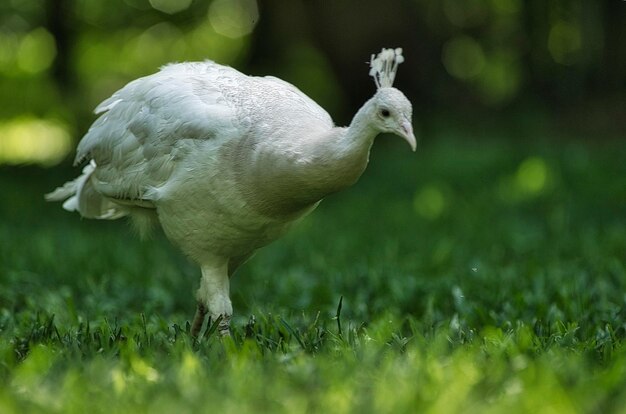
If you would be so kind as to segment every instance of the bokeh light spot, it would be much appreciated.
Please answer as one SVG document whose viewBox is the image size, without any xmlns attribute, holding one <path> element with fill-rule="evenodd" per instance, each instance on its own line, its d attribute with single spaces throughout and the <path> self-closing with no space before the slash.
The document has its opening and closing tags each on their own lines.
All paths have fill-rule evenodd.
<svg viewBox="0 0 626 414">
<path fill-rule="evenodd" d="M 582 44 L 582 40 L 579 26 L 574 24 L 562 21 L 559 21 L 552 26 L 548 38 L 548 49 L 554 61 L 564 65 L 570 65 L 576 62 L 580 54 Z"/>
<path fill-rule="evenodd" d="M 204 59 L 209 58 L 223 64 L 232 64 L 246 47 L 249 43 L 249 39 L 243 37 L 235 38 L 227 37 L 216 32 L 208 20 L 205 23 L 200 25 L 193 31 L 188 39 L 191 53 L 195 56 L 195 59 Z"/>
<path fill-rule="evenodd" d="M 480 44 L 472 38 L 464 35 L 460 35 L 451 39 L 444 45 L 442 53 L 442 61 L 447 71 L 454 77 L 465 80 L 475 77 L 481 73 L 485 64 L 485 58 L 483 50 Z"/>
<path fill-rule="evenodd" d="M 415 195 L 414 200 L 414 208 L 417 213 L 424 218 L 430 220 L 434 220 L 440 217 L 447 209 L 447 201 L 444 193 L 438 185 L 433 184 L 429 184 L 420 189 Z"/>
<path fill-rule="evenodd" d="M 512 54 L 502 52 L 498 52 L 491 55 L 486 61 L 484 68 L 479 77 L 477 84 L 482 99 L 485 103 L 495 105 L 502 104 L 515 97 L 522 83 L 522 78 L 519 60 Z"/>
<path fill-rule="evenodd" d="M 516 173 L 516 180 L 517 184 L 522 191 L 531 194 L 536 194 L 541 192 L 545 189 L 548 179 L 549 169 L 547 164 L 542 158 L 536 157 L 530 157 L 521 163 Z"/>
<path fill-rule="evenodd" d="M 22 71 L 33 74 L 42 72 L 49 68 L 53 61 L 56 55 L 56 44 L 54 38 L 48 31 L 40 26 L 23 37 L 18 48 L 16 57 L 18 66 Z"/>
<path fill-rule="evenodd" d="M 160 376 L 159 372 L 154 368 L 148 364 L 145 360 L 137 356 L 130 359 L 132 371 L 138 376 L 144 379 L 149 382 L 156 382 L 159 380 Z"/>
<path fill-rule="evenodd" d="M 227 37 L 236 38 L 244 36 L 252 32 L 259 18 L 259 14 L 257 4 L 255 0 L 214 0 L 209 7 L 209 21 L 213 28 L 217 33 Z"/>
<path fill-rule="evenodd" d="M 46 166 L 57 164 L 71 151 L 72 142 L 70 134 L 66 126 L 55 120 L 38 119 L 33 117 L 21 117 L 0 123 L 0 164 L 22 164 L 35 163 Z"/>
<path fill-rule="evenodd" d="M 515 204 L 533 200 L 547 193 L 554 188 L 555 182 L 555 172 L 546 160 L 537 156 L 531 156 L 522 161 L 513 174 L 502 176 L 498 183 L 497 192 L 503 202 Z"/>
<path fill-rule="evenodd" d="M 521 10 L 522 6 L 520 0 L 492 0 L 491 4 L 495 11 L 502 14 L 513 14 L 517 13 Z"/>
<path fill-rule="evenodd" d="M 183 54 L 186 47 L 184 42 L 178 42 L 183 38 L 179 29 L 171 23 L 163 22 L 150 27 L 138 36 L 129 41 L 123 50 L 124 59 L 127 63 L 126 70 L 130 71 L 137 68 L 141 68 L 146 72 L 150 72 L 162 65 L 167 63 L 171 58 L 171 52 L 175 46 L 177 51 Z"/>
<path fill-rule="evenodd" d="M 169 14 L 173 14 L 187 9 L 191 4 L 192 0 L 149 0 L 150 5 L 155 9 L 164 13 Z"/>
</svg>

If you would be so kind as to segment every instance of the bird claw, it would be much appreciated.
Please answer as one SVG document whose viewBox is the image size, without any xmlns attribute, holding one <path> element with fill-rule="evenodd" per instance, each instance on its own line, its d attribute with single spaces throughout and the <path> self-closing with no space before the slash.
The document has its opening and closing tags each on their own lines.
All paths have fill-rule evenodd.
<svg viewBox="0 0 626 414">
<path fill-rule="evenodd" d="M 225 314 L 221 315 L 221 319 L 218 325 L 218 332 L 221 338 L 222 337 L 230 337 L 230 327 L 231 315 L 223 315 Z"/>
<path fill-rule="evenodd" d="M 206 306 L 200 302 L 198 302 L 196 313 L 191 328 L 191 337 L 198 338 L 202 329 L 206 316 L 209 312 Z M 230 327 L 231 315 L 223 314 L 216 318 L 217 324 L 217 331 L 220 337 L 230 337 Z M 207 326 L 207 333 L 211 328 L 212 318 L 209 318 L 209 326 Z"/>
<path fill-rule="evenodd" d="M 209 313 L 205 305 L 200 302 L 198 302 L 196 311 L 192 325 L 191 332 L 191 336 L 195 338 L 199 336 L 201 330 L 207 313 Z"/>
</svg>

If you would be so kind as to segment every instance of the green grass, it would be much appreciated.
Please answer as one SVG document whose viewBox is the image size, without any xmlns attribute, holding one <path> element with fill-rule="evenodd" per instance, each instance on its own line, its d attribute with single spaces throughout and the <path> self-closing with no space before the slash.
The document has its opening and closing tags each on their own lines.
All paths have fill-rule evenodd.
<svg viewBox="0 0 626 414">
<path fill-rule="evenodd" d="M 41 195 L 77 172 L 69 169 L 0 168 L 0 413 L 169 412 L 420 412 L 443 413 L 528 412 L 626 412 L 626 318 L 626 145 L 622 142 L 533 141 L 479 140 L 468 134 L 460 138 L 432 137 L 413 155 L 397 142 L 381 138 L 373 150 L 370 168 L 354 188 L 325 200 L 318 210 L 284 238 L 258 253 L 233 279 L 233 338 L 220 341 L 210 332 L 197 343 L 187 333 L 200 271 L 183 257 L 159 234 L 142 243 L 123 222 L 86 221 L 43 202 Z"/>
</svg>

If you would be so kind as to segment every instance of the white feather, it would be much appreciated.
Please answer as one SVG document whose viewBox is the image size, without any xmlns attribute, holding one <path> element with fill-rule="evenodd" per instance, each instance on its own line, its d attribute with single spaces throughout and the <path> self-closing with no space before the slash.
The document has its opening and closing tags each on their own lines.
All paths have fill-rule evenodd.
<svg viewBox="0 0 626 414">
<path fill-rule="evenodd" d="M 327 112 L 294 86 L 277 78 L 247 76 L 231 68 L 207 61 L 167 65 L 155 74 L 132 81 L 98 106 L 95 112 L 100 115 L 78 145 L 76 162 L 89 161 L 82 175 L 47 196 L 49 200 L 67 200 L 63 207 L 91 218 L 112 219 L 130 215 L 142 229 L 157 221 L 169 238 L 202 267 L 202 284 L 198 292 L 200 303 L 208 307 L 212 316 L 230 316 L 232 310 L 228 296 L 228 276 L 258 248 L 276 239 L 294 222 L 314 209 L 322 198 L 353 183 L 365 168 L 373 139 L 379 132 L 398 132 L 411 116 L 411 105 L 402 93 L 392 88 L 383 88 L 360 109 L 349 128 L 336 128 Z M 378 115 L 381 105 L 394 111 L 394 117 L 383 119 Z"/>
</svg>

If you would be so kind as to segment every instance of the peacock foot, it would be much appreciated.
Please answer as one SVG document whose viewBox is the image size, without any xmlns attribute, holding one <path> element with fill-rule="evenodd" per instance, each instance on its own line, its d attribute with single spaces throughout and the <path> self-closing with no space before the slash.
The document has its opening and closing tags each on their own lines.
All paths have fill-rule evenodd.
<svg viewBox="0 0 626 414">
<path fill-rule="evenodd" d="M 228 337 L 231 335 L 230 332 L 230 327 L 231 315 L 227 315 L 223 314 L 225 315 L 221 315 L 221 320 L 219 321 L 217 329 L 220 336 L 221 337 Z"/>
<path fill-rule="evenodd" d="M 191 329 L 191 333 L 192 337 L 197 338 L 199 335 L 203 325 L 206 316 L 208 311 L 205 305 L 200 302 L 198 302 L 196 311 L 192 325 Z"/>
</svg>

